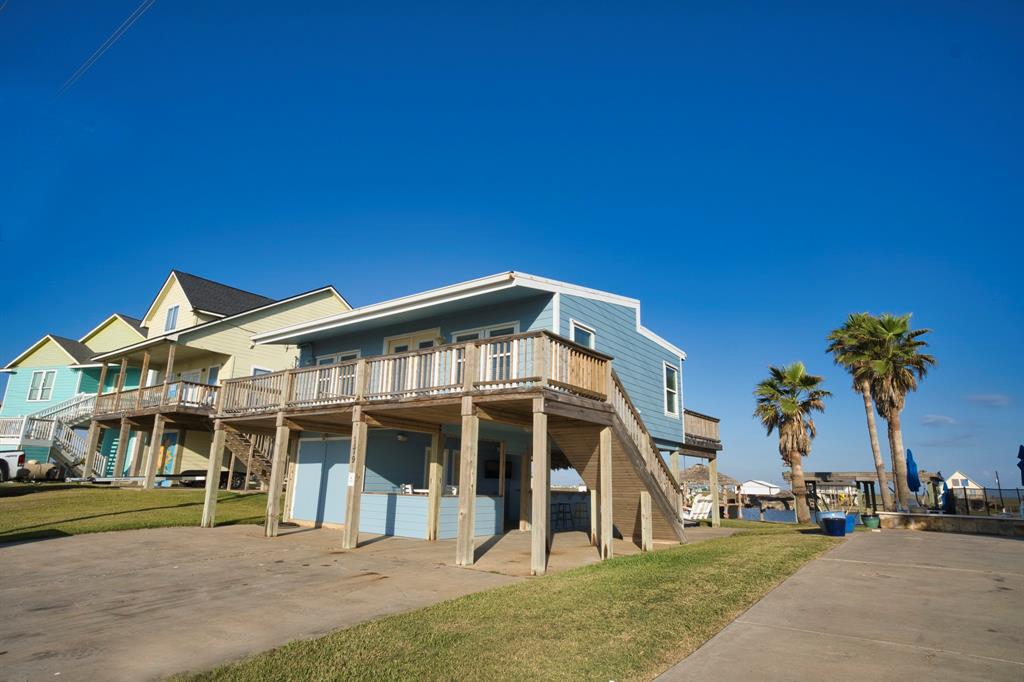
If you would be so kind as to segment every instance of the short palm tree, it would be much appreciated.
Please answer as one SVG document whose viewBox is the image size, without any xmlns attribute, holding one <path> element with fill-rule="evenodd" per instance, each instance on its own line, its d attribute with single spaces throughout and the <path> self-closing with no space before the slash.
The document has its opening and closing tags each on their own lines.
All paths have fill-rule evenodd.
<svg viewBox="0 0 1024 682">
<path fill-rule="evenodd" d="M 917 389 L 918 382 L 936 362 L 934 357 L 921 351 L 929 344 L 920 338 L 932 330 L 926 329 L 910 329 L 911 314 L 898 316 L 886 313 L 877 318 L 869 325 L 871 334 L 869 370 L 872 393 L 876 401 L 879 413 L 887 422 L 889 441 L 893 464 L 893 475 L 896 480 L 897 501 L 905 508 L 910 506 L 911 496 L 907 480 L 907 467 L 901 427 L 901 413 L 905 406 L 906 394 Z"/>
<path fill-rule="evenodd" d="M 811 521 L 806 496 L 806 487 L 802 467 L 802 458 L 810 454 L 811 442 L 816 435 L 816 428 L 810 414 L 815 411 L 824 412 L 824 399 L 831 395 L 829 391 L 820 388 L 823 377 L 808 374 L 803 362 L 796 362 L 784 367 L 769 366 L 769 376 L 758 384 L 754 392 L 757 403 L 753 416 L 760 420 L 769 436 L 777 429 L 779 436 L 779 452 L 785 465 L 791 468 L 791 481 L 796 502 L 797 519 L 801 524 Z"/>
<path fill-rule="evenodd" d="M 845 323 L 830 333 L 827 338 L 828 342 L 827 352 L 831 353 L 836 364 L 842 366 L 851 374 L 853 382 L 853 390 L 862 395 L 873 459 L 882 499 L 883 507 L 886 511 L 894 511 L 892 492 L 889 489 L 885 463 L 882 457 L 875 419 L 875 412 L 871 389 L 871 377 L 870 363 L 873 358 L 872 344 L 876 338 L 872 333 L 873 326 L 876 319 L 868 313 L 854 313 L 849 315 Z"/>
</svg>

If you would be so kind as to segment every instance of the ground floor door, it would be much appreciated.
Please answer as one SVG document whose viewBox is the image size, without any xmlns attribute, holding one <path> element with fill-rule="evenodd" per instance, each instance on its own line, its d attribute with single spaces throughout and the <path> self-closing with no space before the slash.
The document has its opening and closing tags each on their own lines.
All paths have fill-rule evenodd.
<svg viewBox="0 0 1024 682">
<path fill-rule="evenodd" d="M 307 521 L 317 523 L 344 523 L 347 500 L 350 438 L 310 438 L 300 439 L 297 455 L 295 488 L 292 500 L 292 518 L 298 521 Z"/>
</svg>

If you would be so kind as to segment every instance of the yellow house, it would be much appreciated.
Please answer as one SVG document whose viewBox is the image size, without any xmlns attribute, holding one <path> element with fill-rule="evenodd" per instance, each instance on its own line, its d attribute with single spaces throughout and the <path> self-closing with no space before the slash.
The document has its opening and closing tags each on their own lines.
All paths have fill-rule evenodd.
<svg viewBox="0 0 1024 682">
<path fill-rule="evenodd" d="M 350 310 L 350 306 L 331 285 L 277 300 L 178 271 L 171 271 L 141 321 L 147 338 L 99 353 L 91 359 L 100 365 L 100 385 L 87 440 L 85 470 L 88 474 L 145 476 L 145 486 L 152 486 L 157 475 L 207 468 L 216 398 L 222 380 L 268 373 L 297 366 L 298 346 L 253 345 L 252 335 Z M 229 467 L 239 460 L 250 472 L 264 477 L 264 452 L 258 437 L 239 437 L 228 444 L 232 456 Z M 106 376 L 116 368 L 118 377 L 132 376 L 134 368 L 141 378 L 141 388 L 131 388 L 119 379 L 111 388 Z M 249 481 L 239 470 L 234 479 Z"/>
</svg>

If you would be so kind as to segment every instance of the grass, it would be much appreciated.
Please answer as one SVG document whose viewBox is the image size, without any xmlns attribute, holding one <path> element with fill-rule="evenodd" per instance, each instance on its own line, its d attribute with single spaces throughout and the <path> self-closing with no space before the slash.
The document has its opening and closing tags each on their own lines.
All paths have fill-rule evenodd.
<svg viewBox="0 0 1024 682">
<path fill-rule="evenodd" d="M 648 554 L 625 557 L 444 602 L 426 608 L 376 620 L 310 640 L 296 641 L 260 655 L 178 680 L 218 680 L 543 679 L 649 679 L 694 650 L 799 567 L 839 541 L 801 528 L 742 521 L 742 530 L 733 536 Z"/>
<path fill-rule="evenodd" d="M 198 525 L 201 519 L 204 490 L 176 489 L 147 491 L 73 484 L 30 484 L 6 483 L 0 486 L 0 542 L 5 542 L 109 531 L 149 528 Z M 217 524 L 263 523 L 267 497 L 263 494 L 242 495 L 234 493 L 221 492 L 218 497 Z"/>
</svg>

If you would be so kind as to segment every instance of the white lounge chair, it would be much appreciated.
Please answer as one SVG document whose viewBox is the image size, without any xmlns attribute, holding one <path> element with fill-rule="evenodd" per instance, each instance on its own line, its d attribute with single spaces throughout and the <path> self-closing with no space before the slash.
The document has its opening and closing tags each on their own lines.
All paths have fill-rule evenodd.
<svg viewBox="0 0 1024 682">
<path fill-rule="evenodd" d="M 712 499 L 710 495 L 698 495 L 693 498 L 693 504 L 688 508 L 683 508 L 683 520 L 695 521 L 704 520 L 710 518 L 712 505 Z"/>
</svg>

